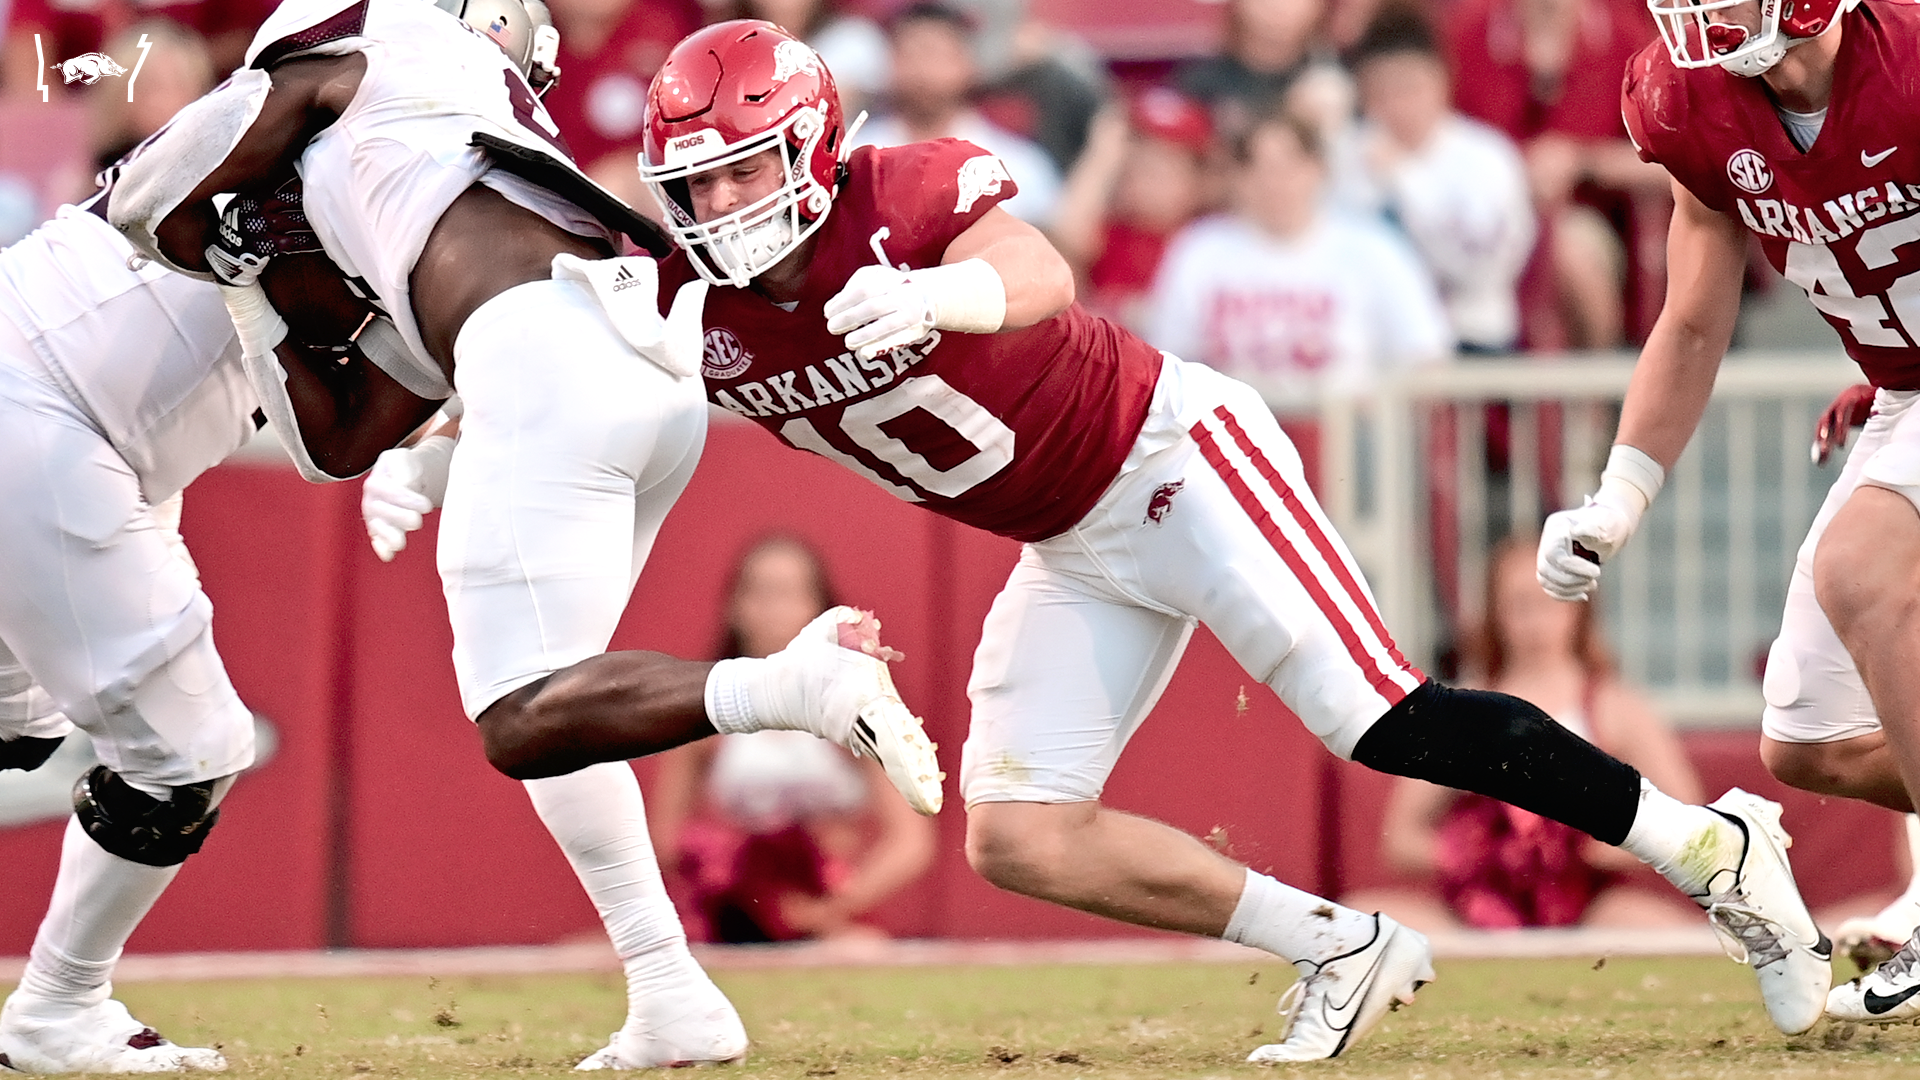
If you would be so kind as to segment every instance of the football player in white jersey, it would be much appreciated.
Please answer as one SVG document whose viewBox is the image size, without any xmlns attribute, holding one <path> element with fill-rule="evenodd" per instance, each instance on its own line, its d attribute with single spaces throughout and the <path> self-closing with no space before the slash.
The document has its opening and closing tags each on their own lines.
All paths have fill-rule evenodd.
<svg viewBox="0 0 1920 1080">
<path fill-rule="evenodd" d="M 78 786 L 52 897 L 21 980 L 0 1011 L 0 1072 L 161 1071 L 224 1066 L 217 1050 L 175 1046 L 111 999 L 111 973 L 125 941 L 216 822 L 220 800 L 254 753 L 252 718 L 228 679 L 210 634 L 211 607 L 177 531 L 182 488 L 253 436 L 257 406 L 220 290 L 147 264 L 101 215 L 104 193 L 70 208 L 0 254 L 0 461 L 0 500 L 8 507 L 0 537 L 0 769 L 37 769 L 76 725 L 90 736 L 101 763 Z M 389 320 L 339 326 L 336 341 L 360 328 L 355 349 L 315 355 L 334 381 L 318 395 L 335 406 L 301 432 L 303 452 L 346 475 L 362 470 L 435 408 L 397 387 L 365 359 L 366 352 L 400 345 Z M 283 197 L 235 201 L 234 216 L 271 214 L 297 224 L 298 212 Z M 290 360 L 298 355 L 291 340 L 278 348 Z"/>
<path fill-rule="evenodd" d="M 326 409 L 303 375 L 259 360 L 279 334 L 279 318 L 249 278 L 253 266 L 208 250 L 217 232 L 214 195 L 271 188 L 298 168 L 308 216 L 327 253 L 384 307 L 408 347 L 389 371 L 404 388 L 428 398 L 458 390 L 466 411 L 448 470 L 439 554 L 463 702 L 497 766 L 520 778 L 599 909 L 629 975 L 629 1021 L 583 1068 L 637 1067 L 737 1059 L 747 1044 L 737 1014 L 691 958 L 648 842 L 639 789 L 630 769 L 583 751 L 526 761 L 499 754 L 492 734 L 503 721 L 559 729 L 580 717 L 671 718 L 662 747 L 713 733 L 708 701 L 746 709 L 768 725 L 808 731 L 876 757 L 918 810 L 937 810 L 940 778 L 930 743 L 894 691 L 871 620 L 844 608 L 823 615 L 785 651 L 745 666 L 694 664 L 650 653 L 604 651 L 663 517 L 689 479 L 704 440 L 706 412 L 699 372 L 701 284 L 681 291 L 666 319 L 655 310 L 656 270 L 651 258 L 612 259 L 616 229 L 660 253 L 666 246 L 650 224 L 591 182 L 573 164 L 520 65 L 540 43 L 506 5 L 454 19 L 417 0 L 288 0 L 267 21 L 248 50 L 246 68 L 177 116 L 122 172 L 107 215 L 146 255 L 191 276 L 222 281 L 254 385 L 269 416 L 297 424 Z"/>
</svg>

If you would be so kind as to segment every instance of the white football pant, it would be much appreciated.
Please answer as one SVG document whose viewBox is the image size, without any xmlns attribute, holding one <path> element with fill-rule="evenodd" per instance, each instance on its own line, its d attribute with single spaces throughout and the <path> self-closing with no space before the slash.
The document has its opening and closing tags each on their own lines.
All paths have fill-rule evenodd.
<svg viewBox="0 0 1920 1080">
<path fill-rule="evenodd" d="M 1843 740 L 1878 731 L 1881 725 L 1876 710 L 1851 657 L 1817 602 L 1813 576 L 1813 559 L 1826 527 L 1860 485 L 1884 487 L 1905 497 L 1920 511 L 1920 413 L 1913 408 L 1920 391 L 1893 391 L 1877 390 L 1872 412 L 1799 549 L 1789 585 L 1780 633 L 1770 649 L 1762 688 L 1766 703 L 1761 727 L 1766 736 L 1780 742 L 1815 743 Z"/>
<path fill-rule="evenodd" d="M 77 725 L 91 736 L 100 760 L 137 787 L 164 798 L 166 789 L 236 774 L 252 763 L 254 751 L 252 718 L 229 681 L 211 636 L 212 608 L 189 561 L 175 553 L 173 531 L 154 519 L 134 471 L 78 407 L 47 377 L 18 331 L 0 320 L 0 489 L 6 516 L 0 523 L 0 736 L 58 737 Z"/>
<path fill-rule="evenodd" d="M 1095 800 L 1127 742 L 1164 689 L 1196 625 L 1204 621 L 1252 677 L 1269 685 L 1327 747 L 1344 760 L 1370 725 L 1425 679 L 1392 644 L 1360 572 L 1309 491 L 1298 454 L 1254 389 L 1203 366 L 1168 357 L 1142 431 L 1118 478 L 1080 525 L 1059 536 L 1028 546 L 987 618 L 969 687 L 973 713 L 962 764 L 961 790 L 968 804 L 1001 801 L 1052 803 Z"/>
</svg>

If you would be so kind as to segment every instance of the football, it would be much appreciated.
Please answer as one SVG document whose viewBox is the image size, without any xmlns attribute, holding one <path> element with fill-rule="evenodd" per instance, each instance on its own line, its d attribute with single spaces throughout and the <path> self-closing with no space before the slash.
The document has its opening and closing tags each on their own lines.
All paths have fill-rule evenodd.
<svg viewBox="0 0 1920 1080">
<path fill-rule="evenodd" d="M 303 345 L 322 347 L 344 347 L 376 308 L 354 291 L 337 265 L 321 251 L 281 254 L 272 258 L 258 280 L 275 309 L 288 324 L 290 340 Z"/>
</svg>

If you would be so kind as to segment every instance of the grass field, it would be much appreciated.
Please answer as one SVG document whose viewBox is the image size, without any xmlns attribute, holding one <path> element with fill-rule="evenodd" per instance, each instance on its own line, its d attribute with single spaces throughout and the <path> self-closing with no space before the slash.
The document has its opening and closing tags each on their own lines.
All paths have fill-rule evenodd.
<svg viewBox="0 0 1920 1080">
<path fill-rule="evenodd" d="M 1276 1032 L 1275 1001 L 1292 976 L 1276 963 L 766 970 L 722 972 L 716 979 L 736 1002 L 756 1043 L 748 1062 L 726 1075 L 858 1079 L 884 1076 L 1105 1078 L 1265 1076 L 1241 1058 Z M 1846 1076 L 1849 1080 L 1920 1076 L 1920 1028 L 1862 1029 L 1824 1024 L 1805 1036 L 1784 1039 L 1767 1024 L 1747 970 L 1715 959 L 1621 959 L 1597 966 L 1586 960 L 1445 962 L 1417 1005 L 1394 1015 L 1362 1045 L 1335 1062 L 1281 1067 L 1277 1075 L 1442 1078 Z M 221 1044 L 241 1077 L 460 1077 L 557 1076 L 599 1045 L 622 1016 L 622 983 L 612 974 L 128 984 L 118 993 L 136 1012 L 180 1043 Z"/>
</svg>

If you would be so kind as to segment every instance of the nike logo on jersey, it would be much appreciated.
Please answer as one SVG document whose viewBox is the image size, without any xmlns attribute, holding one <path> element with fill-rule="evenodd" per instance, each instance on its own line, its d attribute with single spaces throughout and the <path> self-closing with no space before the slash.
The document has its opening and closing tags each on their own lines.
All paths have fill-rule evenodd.
<svg viewBox="0 0 1920 1080">
<path fill-rule="evenodd" d="M 1897 145 L 1874 154 L 1868 154 L 1865 150 L 1861 151 L 1860 159 L 1863 166 L 1870 168 L 1876 166 L 1886 159 L 1898 149 Z"/>
<path fill-rule="evenodd" d="M 1920 993 L 1920 982 L 1902 989 L 1899 993 L 1888 996 L 1882 996 L 1869 989 L 1865 994 L 1863 1000 L 1866 1010 L 1873 1015 L 1883 1015 Z"/>
</svg>

